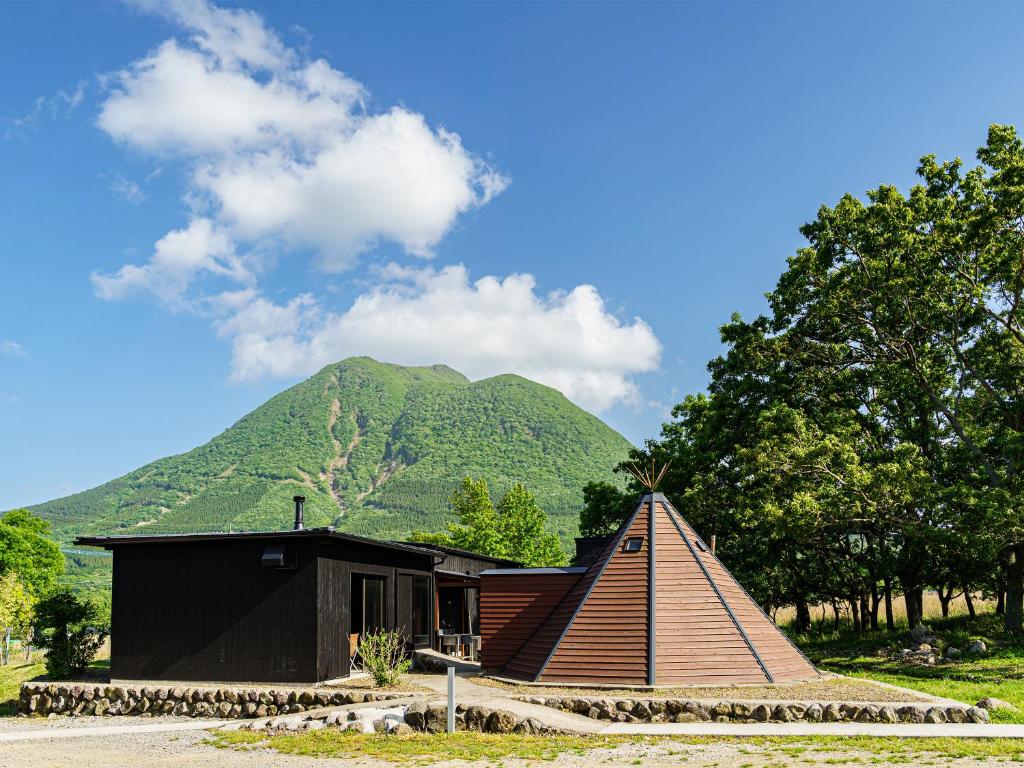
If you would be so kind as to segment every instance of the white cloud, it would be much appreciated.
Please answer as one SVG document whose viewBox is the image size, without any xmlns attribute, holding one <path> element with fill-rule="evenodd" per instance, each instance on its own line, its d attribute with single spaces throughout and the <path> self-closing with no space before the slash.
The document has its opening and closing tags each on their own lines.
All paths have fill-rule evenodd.
<svg viewBox="0 0 1024 768">
<path fill-rule="evenodd" d="M 118 174 L 111 181 L 109 187 L 112 191 L 121 197 L 126 201 L 133 204 L 139 204 L 146 200 L 146 194 L 139 184 Z"/>
<path fill-rule="evenodd" d="M 405 269 L 393 266 L 384 272 L 385 282 L 359 296 L 345 313 L 325 312 L 308 293 L 277 306 L 262 296 L 233 294 L 226 299 L 230 314 L 218 324 L 219 333 L 233 342 L 233 377 L 237 380 L 306 375 L 331 362 L 352 355 L 370 355 L 386 361 L 416 366 L 444 362 L 476 379 L 511 371 L 558 389 L 582 406 L 601 412 L 617 402 L 641 404 L 632 375 L 656 369 L 662 348 L 650 327 L 639 318 L 625 324 L 608 311 L 595 287 L 581 284 L 571 291 L 537 295 L 533 276 L 519 273 L 500 279 L 491 275 L 472 282 L 464 266 L 435 269 Z"/>
<path fill-rule="evenodd" d="M 311 247 L 321 268 L 335 271 L 353 266 L 358 256 L 381 242 L 396 242 L 411 255 L 428 256 L 462 213 L 485 204 L 506 187 L 508 180 L 464 148 L 457 133 L 430 126 L 422 115 L 397 106 L 374 114 L 365 111 L 366 88 L 322 60 L 309 61 L 287 46 L 251 11 L 221 9 L 198 0 L 158 3 L 148 0 L 135 4 L 165 16 L 192 34 L 188 40 L 171 39 L 107 80 L 109 88 L 98 118 L 98 126 L 114 139 L 149 154 L 182 157 L 192 166 L 186 198 L 192 216 L 209 218 L 235 242 L 243 260 L 249 249 Z"/>
<path fill-rule="evenodd" d="M 155 244 L 153 257 L 144 265 L 127 264 L 111 275 L 92 274 L 91 278 L 97 295 L 108 300 L 123 298 L 133 293 L 148 292 L 171 305 L 177 305 L 185 301 L 185 293 L 194 277 L 198 275 L 221 277 L 237 282 L 250 282 L 251 274 L 236 253 L 231 239 L 206 218 L 192 219 L 186 228 L 171 231 Z"/>
<path fill-rule="evenodd" d="M 30 357 L 22 345 L 12 340 L 0 340 L 0 354 L 8 355 L 14 357 L 26 359 Z"/>
<path fill-rule="evenodd" d="M 26 137 L 39 123 L 44 116 L 48 116 L 54 119 L 70 115 L 84 100 L 86 85 L 84 80 L 78 82 L 72 90 L 60 89 L 49 96 L 40 96 L 35 99 L 29 111 L 22 115 L 11 118 L 0 120 L 0 124 L 7 123 L 4 132 L 4 140 L 10 140 Z"/>
</svg>

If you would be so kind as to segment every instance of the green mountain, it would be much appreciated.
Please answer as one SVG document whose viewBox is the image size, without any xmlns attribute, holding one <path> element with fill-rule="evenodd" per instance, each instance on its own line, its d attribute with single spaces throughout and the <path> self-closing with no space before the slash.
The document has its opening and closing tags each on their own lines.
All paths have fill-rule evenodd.
<svg viewBox="0 0 1024 768">
<path fill-rule="evenodd" d="M 550 388 L 510 374 L 473 382 L 447 366 L 405 367 L 380 363 L 368 358 L 353 358 L 328 366 L 309 379 L 277 395 L 206 444 L 184 454 L 161 459 L 96 488 L 35 506 L 33 510 L 51 521 L 58 537 L 66 543 L 79 534 L 183 532 L 206 530 L 262 530 L 291 527 L 293 495 L 305 494 L 307 526 L 334 525 L 343 530 L 381 538 L 403 538 L 413 530 L 440 530 L 448 518 L 447 497 L 465 475 L 487 478 L 496 498 L 517 480 L 534 492 L 564 540 L 575 533 L 583 483 L 597 479 L 611 479 L 613 466 L 625 457 L 630 446 L 621 435 Z"/>
</svg>

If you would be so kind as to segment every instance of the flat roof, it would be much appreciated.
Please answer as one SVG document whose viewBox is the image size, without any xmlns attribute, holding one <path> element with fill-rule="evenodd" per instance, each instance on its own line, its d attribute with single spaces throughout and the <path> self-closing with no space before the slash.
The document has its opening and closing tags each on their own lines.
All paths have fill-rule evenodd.
<svg viewBox="0 0 1024 768">
<path fill-rule="evenodd" d="M 408 545 L 420 547 L 433 550 L 447 554 L 472 558 L 478 560 L 504 564 L 510 567 L 518 568 L 522 566 L 520 562 L 495 556 L 486 555 L 479 553 L 432 543 L 422 542 L 408 542 Z M 400 543 L 405 544 L 405 542 L 393 542 Z"/>
<path fill-rule="evenodd" d="M 483 571 L 479 575 L 519 575 L 523 576 L 542 575 L 571 574 L 578 574 L 586 572 L 589 568 L 580 566 L 581 567 L 547 567 L 525 568 L 513 568 L 491 569 Z"/>
<path fill-rule="evenodd" d="M 384 548 L 440 558 L 440 553 L 435 549 L 417 545 L 375 539 L 339 532 L 331 526 L 298 530 L 239 532 L 208 532 L 153 534 L 134 534 L 99 536 L 81 536 L 75 539 L 74 543 L 79 546 L 91 546 L 109 549 L 116 546 L 140 544 L 167 544 L 212 541 L 267 540 L 299 538 L 323 538 L 363 545 Z"/>
</svg>

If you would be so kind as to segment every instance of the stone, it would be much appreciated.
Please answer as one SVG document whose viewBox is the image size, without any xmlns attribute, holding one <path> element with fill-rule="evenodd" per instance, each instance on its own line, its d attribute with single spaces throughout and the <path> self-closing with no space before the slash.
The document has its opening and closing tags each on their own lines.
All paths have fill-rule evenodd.
<svg viewBox="0 0 1024 768">
<path fill-rule="evenodd" d="M 968 721 L 974 723 L 986 723 L 990 720 L 988 712 L 984 709 L 979 707 L 970 707 L 965 713 Z"/>
<path fill-rule="evenodd" d="M 1017 710 L 1017 707 L 1003 700 L 992 697 L 985 697 L 977 702 L 976 707 L 986 710 L 1006 709 L 1013 711 Z"/>
<path fill-rule="evenodd" d="M 702 719 L 693 713 L 684 711 L 672 716 L 674 722 L 684 723 L 693 722 L 698 722 Z"/>
<path fill-rule="evenodd" d="M 913 640 L 918 643 L 922 643 L 933 637 L 929 628 L 919 622 L 910 632 L 910 635 Z"/>
<path fill-rule="evenodd" d="M 771 714 L 771 719 L 778 722 L 791 722 L 795 719 L 787 706 L 779 703 L 774 709 Z"/>
<path fill-rule="evenodd" d="M 710 719 L 710 713 L 707 707 L 696 701 L 686 701 L 683 705 L 683 711 L 695 716 L 697 720 L 704 721 Z"/>
<path fill-rule="evenodd" d="M 628 700 L 618 700 L 616 703 L 616 708 L 622 712 L 628 713 L 632 710 L 633 702 Z"/>
<path fill-rule="evenodd" d="M 421 701 L 415 701 L 407 706 L 404 716 L 404 721 L 416 730 L 425 730 L 425 715 L 427 711 L 427 705 Z"/>
<path fill-rule="evenodd" d="M 316 698 L 313 692 L 308 690 L 304 690 L 299 694 L 298 698 L 298 702 L 306 706 L 312 705 L 316 702 Z"/>
<path fill-rule="evenodd" d="M 516 724 L 513 733 L 523 735 L 528 735 L 533 733 L 532 727 L 529 719 L 525 719 Z"/>
<path fill-rule="evenodd" d="M 821 706 L 817 703 L 813 703 L 807 707 L 804 714 L 804 719 L 813 722 L 820 722 L 822 719 L 823 711 Z"/>
<path fill-rule="evenodd" d="M 770 718 L 772 714 L 772 710 L 767 704 L 758 704 L 751 710 L 750 717 L 757 722 L 767 722 Z"/>
<path fill-rule="evenodd" d="M 879 709 L 872 705 L 867 705 L 861 709 L 855 718 L 856 722 L 867 723 L 873 723 L 878 721 Z"/>
<path fill-rule="evenodd" d="M 979 655 L 987 652 L 987 646 L 984 641 L 979 639 L 972 642 L 967 649 L 967 653 L 973 655 Z"/>
<path fill-rule="evenodd" d="M 429 706 L 425 714 L 425 729 L 430 732 L 444 732 L 447 728 L 447 706 Z"/>
<path fill-rule="evenodd" d="M 947 721 L 946 713 L 941 707 L 931 707 L 926 713 L 924 719 L 924 723 L 935 724 L 940 724 Z"/>
<path fill-rule="evenodd" d="M 414 731 L 411 726 L 404 722 L 400 722 L 393 725 L 389 732 L 389 734 L 397 736 L 404 736 L 411 735 Z"/>
<path fill-rule="evenodd" d="M 202 700 L 206 703 L 212 705 L 217 703 L 217 690 L 207 690 L 202 693 Z"/>
<path fill-rule="evenodd" d="M 652 723 L 664 723 L 670 721 L 670 716 L 664 712 L 659 712 L 651 715 L 647 722 Z M 682 713 L 693 718 L 693 722 L 699 719 L 688 713 Z"/>
<path fill-rule="evenodd" d="M 331 703 L 331 695 L 326 693 L 316 693 L 314 699 L 315 697 L 315 702 L 318 707 L 328 707 Z"/>
<path fill-rule="evenodd" d="M 506 734 L 512 733 L 517 723 L 517 719 L 512 713 L 502 710 L 495 710 L 489 716 L 485 724 L 485 731 L 489 733 Z"/>
<path fill-rule="evenodd" d="M 855 721 L 860 712 L 860 707 L 854 704 L 846 703 L 840 705 L 840 711 L 842 712 L 844 720 Z"/>
<path fill-rule="evenodd" d="M 226 689 L 221 692 L 221 697 L 223 701 L 228 702 L 232 704 L 238 702 L 239 698 L 238 694 L 234 690 Z"/>
<path fill-rule="evenodd" d="M 650 708 L 646 702 L 642 700 L 638 700 L 634 704 L 631 710 L 631 714 L 639 719 L 643 720 L 647 719 L 651 716 L 652 712 Z"/>
<path fill-rule="evenodd" d="M 591 706 L 588 711 L 582 714 L 592 719 L 601 719 L 601 710 L 594 706 Z"/>
<path fill-rule="evenodd" d="M 647 703 L 649 708 L 652 714 L 658 714 L 666 712 L 666 705 L 665 701 L 661 700 L 652 700 Z"/>
<path fill-rule="evenodd" d="M 717 702 L 711 709 L 711 714 L 715 717 L 721 717 L 723 716 L 727 718 L 732 714 L 733 708 L 728 702 Z"/>
<path fill-rule="evenodd" d="M 824 708 L 822 714 L 822 720 L 825 722 L 841 722 L 844 718 L 844 714 L 838 703 L 830 702 Z"/>
<path fill-rule="evenodd" d="M 952 646 L 948 646 L 945 653 L 945 658 L 949 660 L 954 660 L 960 658 L 961 654 L 960 650 Z"/>
<path fill-rule="evenodd" d="M 230 705 L 230 709 L 227 716 L 232 719 L 241 717 L 242 713 L 243 705 L 238 702 Z"/>
<path fill-rule="evenodd" d="M 482 706 L 474 705 L 467 709 L 464 717 L 464 721 L 468 730 L 479 731 L 483 731 L 487 720 L 491 714 L 491 710 Z"/>
<path fill-rule="evenodd" d="M 383 733 L 387 732 L 389 728 L 387 720 L 383 718 L 373 720 L 373 730 L 377 733 Z"/>
<path fill-rule="evenodd" d="M 946 710 L 946 715 L 948 722 L 955 723 L 963 723 L 968 722 L 968 720 L 965 707 L 948 707 Z"/>
<path fill-rule="evenodd" d="M 712 718 L 714 722 L 722 723 L 726 723 L 731 722 L 731 718 L 726 715 L 717 715 Z"/>
<path fill-rule="evenodd" d="M 890 706 L 883 706 L 878 711 L 878 722 L 885 723 L 899 723 L 899 717 L 895 709 Z"/>
<path fill-rule="evenodd" d="M 743 703 L 734 703 L 731 707 L 731 711 L 733 716 L 738 719 L 750 718 L 753 709 L 748 705 Z"/>
<path fill-rule="evenodd" d="M 907 705 L 899 708 L 898 713 L 901 721 L 909 723 L 923 723 L 925 720 L 925 708 L 913 705 Z"/>
</svg>

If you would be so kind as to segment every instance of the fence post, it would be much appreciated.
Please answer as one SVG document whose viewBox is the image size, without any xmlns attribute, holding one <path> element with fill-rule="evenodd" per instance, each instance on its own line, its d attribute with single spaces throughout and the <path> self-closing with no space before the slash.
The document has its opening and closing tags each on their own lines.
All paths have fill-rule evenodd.
<svg viewBox="0 0 1024 768">
<path fill-rule="evenodd" d="M 455 670 L 454 666 L 449 666 L 447 670 L 447 731 L 449 734 L 454 733 L 455 729 Z"/>
</svg>

